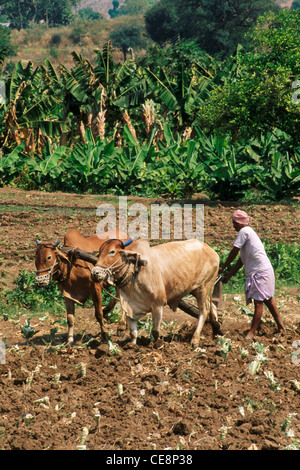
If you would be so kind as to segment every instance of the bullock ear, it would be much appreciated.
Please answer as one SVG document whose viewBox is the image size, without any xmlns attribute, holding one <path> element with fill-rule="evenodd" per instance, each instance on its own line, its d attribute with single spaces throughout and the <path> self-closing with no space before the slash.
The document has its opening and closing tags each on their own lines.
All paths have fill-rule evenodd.
<svg viewBox="0 0 300 470">
<path fill-rule="evenodd" d="M 121 252 L 120 250 L 121 257 L 123 261 L 128 261 L 126 262 L 132 263 L 138 266 L 146 266 L 148 262 L 149 261 L 141 259 L 141 257 L 139 253 L 133 252 L 126 250 L 122 250 Z"/>
</svg>

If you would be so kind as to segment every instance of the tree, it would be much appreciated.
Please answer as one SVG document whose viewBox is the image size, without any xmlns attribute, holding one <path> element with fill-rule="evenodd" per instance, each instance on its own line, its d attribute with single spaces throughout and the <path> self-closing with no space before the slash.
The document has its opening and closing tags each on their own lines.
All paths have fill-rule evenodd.
<svg viewBox="0 0 300 470">
<path fill-rule="evenodd" d="M 113 18 L 112 19 L 125 13 L 121 6 L 121 8 L 119 8 L 119 1 L 117 0 L 113 0 L 112 2 L 113 8 L 108 10 L 108 15 L 109 13 L 110 18 Z"/>
<path fill-rule="evenodd" d="M 145 18 L 147 31 L 154 41 L 161 43 L 171 39 L 176 34 L 180 34 L 181 37 L 187 39 L 193 38 L 198 42 L 199 46 L 210 54 L 224 56 L 228 55 L 234 51 L 238 43 L 242 43 L 246 44 L 244 37 L 246 32 L 254 25 L 258 17 L 267 10 L 278 11 L 279 7 L 274 0 L 178 0 L 175 2 L 171 0 L 160 0 L 162 1 L 146 12 Z"/>
<path fill-rule="evenodd" d="M 11 27 L 17 29 L 22 29 L 27 27 L 29 23 L 34 17 L 35 11 L 34 1 L 30 0 L 0 0 L 0 9 L 2 14 L 6 16 L 9 20 Z"/>
<path fill-rule="evenodd" d="M 8 17 L 12 28 L 20 29 L 27 28 L 31 21 L 37 23 L 43 20 L 47 25 L 54 26 L 70 23 L 73 15 L 72 11 L 72 7 L 76 6 L 79 0 L 0 0 L 0 7 L 1 13 Z"/>
<path fill-rule="evenodd" d="M 161 2 L 155 5 L 145 13 L 145 21 L 146 29 L 150 37 L 156 42 L 161 45 L 176 35 L 179 31 L 179 26 L 177 23 L 177 15 L 175 7 L 175 2 L 169 3 L 169 0 L 162 0 Z"/>
<path fill-rule="evenodd" d="M 0 25 L 0 56 L 2 57 L 11 56 L 15 54 L 15 48 L 11 43 L 11 31 L 8 27 L 4 27 Z"/>
<path fill-rule="evenodd" d="M 300 10 L 288 10 L 284 9 L 277 15 L 271 13 L 263 15 L 258 21 L 249 38 L 252 50 L 238 56 L 240 75 L 233 80 L 224 81 L 215 89 L 212 97 L 202 109 L 200 119 L 202 125 L 224 133 L 230 131 L 235 136 L 245 137 L 256 136 L 263 132 L 271 132 L 275 127 L 292 136 L 292 145 L 299 145 L 300 125 L 300 106 L 292 102 L 292 96 L 294 91 L 291 84 L 300 78 Z"/>
<path fill-rule="evenodd" d="M 94 11 L 91 7 L 86 7 L 88 8 L 83 8 L 78 11 L 79 16 L 83 19 L 92 20 L 97 20 L 101 18 L 101 16 L 99 12 Z"/>
<path fill-rule="evenodd" d="M 48 26 L 54 26 L 65 25 L 70 23 L 73 16 L 72 9 L 73 4 L 73 0 L 55 0 L 35 0 L 37 7 L 36 21 L 44 20 Z"/>
<path fill-rule="evenodd" d="M 182 67 L 188 74 L 196 63 L 202 65 L 205 70 L 209 69 L 212 65 L 215 66 L 216 61 L 199 47 L 197 43 L 193 40 L 180 40 L 166 48 L 160 46 L 154 43 L 147 51 L 147 54 L 136 61 L 144 67 L 148 67 L 157 74 L 160 67 L 165 68 L 172 77 L 178 77 L 178 72 Z"/>
<path fill-rule="evenodd" d="M 128 27 L 126 26 L 119 29 L 113 31 L 110 35 L 110 39 L 115 47 L 117 47 L 121 49 L 123 53 L 125 63 L 128 51 L 129 48 L 136 49 L 143 47 L 145 45 L 145 41 L 142 37 L 140 29 L 136 27 Z"/>
<path fill-rule="evenodd" d="M 294 10 L 299 9 L 300 7 L 300 0 L 294 0 L 291 6 L 291 9 Z"/>
</svg>

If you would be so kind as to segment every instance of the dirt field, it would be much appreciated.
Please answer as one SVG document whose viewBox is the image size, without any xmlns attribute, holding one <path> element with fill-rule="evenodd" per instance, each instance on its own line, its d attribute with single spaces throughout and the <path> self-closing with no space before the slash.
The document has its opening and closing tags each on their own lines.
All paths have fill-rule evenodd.
<svg viewBox="0 0 300 470">
<path fill-rule="evenodd" d="M 275 293 L 286 328 L 285 335 L 277 335 L 271 317 L 265 311 L 263 324 L 253 343 L 244 341 L 243 332 L 249 327 L 250 315 L 245 308 L 243 292 L 224 295 L 222 331 L 231 346 L 226 358 L 221 352 L 220 338 L 213 338 L 210 325 L 205 324 L 198 350 L 189 346 L 195 320 L 179 310 L 175 314 L 166 307 L 161 331 L 162 337 L 157 345 L 152 344 L 145 329 L 141 329 L 138 345 L 132 348 L 124 337 L 117 336 L 117 324 L 108 324 L 115 350 L 100 342 L 92 308 L 77 308 L 75 322 L 76 344 L 73 349 L 65 348 L 66 330 L 61 325 L 50 346 L 50 330 L 55 319 L 48 314 L 32 317 L 31 325 L 39 332 L 28 345 L 19 332 L 29 314 L 6 320 L 0 316 L 0 340 L 6 340 L 6 361 L 0 367 L 0 448 L 7 450 L 77 449 L 83 442 L 88 450 L 161 450 L 170 448 L 174 450 L 279 450 L 300 446 L 300 381 L 299 364 L 300 334 L 299 291 L 295 288 L 280 288 Z M 105 200 L 115 202 L 118 198 L 45 193 L 0 189 L 0 232 L 1 236 L 0 275 L 2 289 L 13 287 L 13 281 L 20 270 L 34 271 L 35 238 L 45 241 L 62 240 L 66 229 L 76 227 L 86 236 L 94 233 L 97 225 L 96 207 Z M 293 205 L 249 205 L 244 207 L 253 217 L 253 226 L 262 237 L 293 243 L 299 242 L 299 210 Z M 205 201 L 205 242 L 230 248 L 235 236 L 229 217 L 236 205 L 212 203 Z M 261 344 L 264 348 L 264 360 L 256 374 L 252 374 L 249 367 L 257 357 Z M 82 438 L 86 427 L 88 435 Z"/>
</svg>

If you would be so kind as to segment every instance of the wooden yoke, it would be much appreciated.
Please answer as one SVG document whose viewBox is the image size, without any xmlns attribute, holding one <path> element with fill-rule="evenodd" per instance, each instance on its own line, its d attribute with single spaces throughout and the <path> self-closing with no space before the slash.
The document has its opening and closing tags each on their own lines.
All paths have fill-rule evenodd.
<svg viewBox="0 0 300 470">
<path fill-rule="evenodd" d="M 97 263 L 98 259 L 93 253 L 87 252 L 78 248 L 63 246 L 65 247 L 60 248 L 59 250 L 63 253 L 69 255 L 70 253 L 74 259 L 78 258 L 91 263 L 95 265 Z"/>
</svg>

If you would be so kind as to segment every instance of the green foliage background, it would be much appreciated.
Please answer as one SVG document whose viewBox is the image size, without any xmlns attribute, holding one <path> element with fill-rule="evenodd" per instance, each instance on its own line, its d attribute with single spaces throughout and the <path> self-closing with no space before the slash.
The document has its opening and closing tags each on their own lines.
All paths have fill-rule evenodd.
<svg viewBox="0 0 300 470">
<path fill-rule="evenodd" d="M 146 10 L 146 2 L 140 2 L 149 24 L 151 13 L 166 7 L 180 25 L 183 39 L 175 38 L 175 44 L 154 44 L 141 56 L 128 56 L 122 65 L 114 60 L 111 41 L 96 51 L 93 63 L 73 51 L 74 67 L 68 68 L 62 64 L 56 69 L 47 58 L 44 65 L 35 67 L 33 63 L 17 63 L 12 72 L 3 71 L 6 100 L 0 104 L 0 184 L 32 189 L 58 190 L 75 192 L 114 193 L 132 195 L 186 197 L 203 191 L 210 197 L 226 200 L 285 199 L 300 194 L 300 105 L 291 100 L 296 90 L 291 86 L 300 79 L 300 9 L 280 9 L 271 1 L 242 2 L 238 11 L 240 18 L 248 12 L 242 32 L 232 19 L 231 28 L 236 32 L 232 45 L 219 42 L 219 54 L 211 54 L 201 35 L 190 29 L 190 38 L 183 26 L 195 6 L 195 26 L 200 22 L 207 33 L 213 28 L 223 39 L 227 37 L 220 23 L 222 7 L 226 18 L 235 17 L 227 0 L 218 3 L 188 0 L 184 11 L 182 2 L 171 3 L 164 0 Z M 131 37 L 138 50 L 143 42 L 138 28 L 127 31 L 123 28 L 121 36 L 117 30 L 112 38 L 127 57 L 127 40 Z M 15 1 L 5 5 L 8 16 L 15 6 Z M 7 52 L 3 49 L 0 59 L 3 63 Z M 127 0 L 126 8 L 138 6 Z M 55 43 L 57 48 L 62 38 L 56 37 Z M 213 17 L 212 5 L 217 8 Z M 235 43 L 239 38 L 244 45 Z"/>
</svg>

